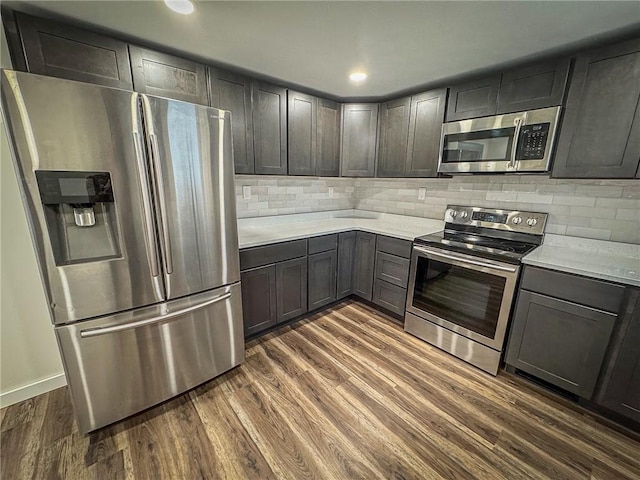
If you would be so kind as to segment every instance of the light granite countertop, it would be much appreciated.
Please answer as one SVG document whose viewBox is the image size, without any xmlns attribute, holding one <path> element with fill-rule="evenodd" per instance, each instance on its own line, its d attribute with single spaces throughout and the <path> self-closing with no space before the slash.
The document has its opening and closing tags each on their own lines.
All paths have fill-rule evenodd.
<svg viewBox="0 0 640 480">
<path fill-rule="evenodd" d="M 523 258 L 523 263 L 546 268 L 640 287 L 640 245 L 588 239 L 566 236 L 547 234 L 542 245 Z"/>
<path fill-rule="evenodd" d="M 416 237 L 441 231 L 444 227 L 444 221 L 417 217 L 356 210 L 340 210 L 335 211 L 247 218 L 238 219 L 239 247 L 245 248 L 320 235 L 356 230 L 385 235 L 412 241 Z"/>
</svg>

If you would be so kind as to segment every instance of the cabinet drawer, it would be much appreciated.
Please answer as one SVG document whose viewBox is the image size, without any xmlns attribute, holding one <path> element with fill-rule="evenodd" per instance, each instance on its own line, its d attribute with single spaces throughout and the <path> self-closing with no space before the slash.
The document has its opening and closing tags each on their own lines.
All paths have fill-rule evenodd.
<svg viewBox="0 0 640 480">
<path fill-rule="evenodd" d="M 404 258 L 378 251 L 376 255 L 376 265 L 375 270 L 376 278 L 403 288 L 407 288 L 409 267 L 410 262 L 409 259 Z"/>
<path fill-rule="evenodd" d="M 399 315 L 404 315 L 407 290 L 379 279 L 376 279 L 374 284 L 372 302 L 390 311 Z"/>
<path fill-rule="evenodd" d="M 597 280 L 554 271 L 527 266 L 524 271 L 521 288 L 554 297 L 614 313 L 618 313 L 626 287 Z"/>
<path fill-rule="evenodd" d="M 295 258 L 302 257 L 307 255 L 307 239 L 293 241 L 274 244 L 263 246 L 244 249 L 240 251 L 240 269 L 244 270 L 287 260 Z"/>
<path fill-rule="evenodd" d="M 309 238 L 308 242 L 308 251 L 309 255 L 337 249 L 338 238 L 338 234 L 333 234 L 329 235 L 325 235 L 316 237 Z"/>
<path fill-rule="evenodd" d="M 379 251 L 406 258 L 410 258 L 411 254 L 412 241 L 404 240 L 386 236 L 378 235 L 377 244 L 377 250 Z"/>
</svg>

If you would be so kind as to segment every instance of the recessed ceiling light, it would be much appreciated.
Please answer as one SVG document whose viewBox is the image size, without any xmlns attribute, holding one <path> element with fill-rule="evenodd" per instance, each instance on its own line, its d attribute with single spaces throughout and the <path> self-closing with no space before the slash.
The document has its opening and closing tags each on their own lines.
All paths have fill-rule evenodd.
<svg viewBox="0 0 640 480">
<path fill-rule="evenodd" d="M 164 0 L 164 2 L 167 6 L 169 8 L 173 11 L 182 14 L 191 14 L 195 9 L 193 2 L 189 0 Z"/>
<path fill-rule="evenodd" d="M 349 76 L 350 80 L 354 81 L 355 82 L 360 82 L 365 80 L 368 76 L 366 73 L 362 72 L 356 72 L 354 73 L 353 73 Z"/>
</svg>

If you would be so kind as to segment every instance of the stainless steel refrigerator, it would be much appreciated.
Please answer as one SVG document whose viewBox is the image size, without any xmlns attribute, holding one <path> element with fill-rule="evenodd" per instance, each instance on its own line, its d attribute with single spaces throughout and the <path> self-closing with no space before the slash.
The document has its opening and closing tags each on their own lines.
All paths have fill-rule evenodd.
<svg viewBox="0 0 640 480">
<path fill-rule="evenodd" d="M 86 433 L 131 415 L 196 386 L 243 362 L 244 350 L 230 116 L 227 111 L 100 86 L 6 70 L 2 72 L 2 106 L 49 307 L 80 432 Z"/>
</svg>

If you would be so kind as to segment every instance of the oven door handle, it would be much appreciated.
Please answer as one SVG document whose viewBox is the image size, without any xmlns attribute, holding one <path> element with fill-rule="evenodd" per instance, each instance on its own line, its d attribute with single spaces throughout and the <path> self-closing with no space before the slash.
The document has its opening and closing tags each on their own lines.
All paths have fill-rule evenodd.
<svg viewBox="0 0 640 480">
<path fill-rule="evenodd" d="M 476 260 L 447 253 L 444 253 L 421 247 L 413 246 L 414 250 L 425 254 L 434 256 L 446 259 L 453 260 L 465 263 L 490 269 L 514 273 L 518 270 L 514 267 L 499 265 L 493 263 L 489 263 Z"/>
</svg>

